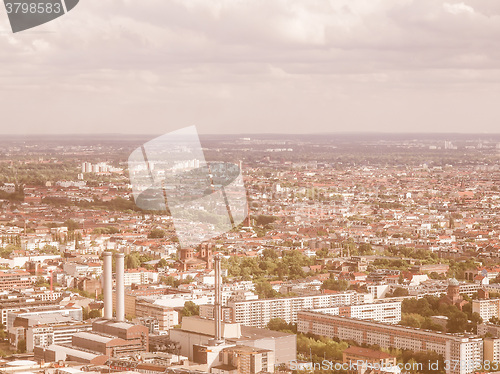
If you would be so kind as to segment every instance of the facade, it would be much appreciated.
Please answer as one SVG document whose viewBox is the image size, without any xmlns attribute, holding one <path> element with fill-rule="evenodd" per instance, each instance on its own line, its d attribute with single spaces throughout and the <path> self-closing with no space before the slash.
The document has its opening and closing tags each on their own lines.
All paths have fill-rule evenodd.
<svg viewBox="0 0 500 374">
<path fill-rule="evenodd" d="M 0 273 L 0 290 L 15 290 L 24 289 L 32 287 L 30 279 L 30 273 L 23 271 L 8 271 L 2 270 Z"/>
<path fill-rule="evenodd" d="M 214 305 L 210 304 L 199 305 L 199 313 L 200 317 L 208 319 L 214 319 Z M 228 307 L 222 307 L 222 320 L 229 323 L 232 322 L 232 309 Z"/>
<path fill-rule="evenodd" d="M 216 374 L 245 374 L 268 373 L 274 373 L 274 356 L 272 350 L 254 348 L 246 346 L 236 346 L 223 349 L 220 354 L 221 358 L 221 364 L 211 367 L 211 373 Z"/>
<path fill-rule="evenodd" d="M 482 336 L 488 334 L 489 334 L 494 337 L 500 337 L 500 326 L 495 325 L 490 323 L 487 323 L 485 320 L 485 323 L 483 323 L 477 326 L 477 333 Z"/>
<path fill-rule="evenodd" d="M 133 284 L 141 285 L 148 284 L 150 283 L 148 273 L 143 271 L 133 270 L 126 270 L 124 274 L 124 285 L 126 286 L 130 286 Z"/>
<path fill-rule="evenodd" d="M 337 293 L 297 297 L 292 297 L 276 299 L 263 299 L 238 302 L 232 301 L 228 302 L 228 306 L 232 308 L 232 321 L 246 326 L 263 327 L 267 326 L 270 320 L 274 318 L 281 318 L 288 323 L 293 323 L 297 322 L 297 313 L 304 310 L 323 308 L 339 307 L 345 305 L 361 304 L 372 301 L 372 295 L 353 292 L 345 292 L 341 293 Z"/>
<path fill-rule="evenodd" d="M 495 362 L 500 363 L 500 338 L 496 338 L 488 337 L 484 339 L 484 362 L 489 361 L 490 363 Z"/>
<path fill-rule="evenodd" d="M 442 274 L 446 275 L 449 269 L 449 265 L 447 264 L 430 264 L 426 265 L 415 265 L 410 268 L 411 273 L 433 273 Z"/>
<path fill-rule="evenodd" d="M 222 336 L 227 345 L 236 346 L 245 346 L 260 349 L 268 349 L 272 351 L 274 356 L 274 360 L 276 364 L 289 364 L 289 362 L 296 360 L 296 334 L 292 334 L 252 327 L 242 326 L 236 323 L 226 323 L 222 322 Z M 179 354 L 187 357 L 191 360 L 196 361 L 197 351 L 197 347 L 208 346 L 209 342 L 215 335 L 215 325 L 214 321 L 201 318 L 199 316 L 183 317 L 181 328 L 175 328 L 170 331 L 170 339 L 175 342 L 179 343 Z"/>
<path fill-rule="evenodd" d="M 466 295 L 471 296 L 475 293 L 479 291 L 478 290 L 484 286 L 479 283 L 460 283 L 459 286 L 459 293 L 462 294 L 468 294 Z"/>
<path fill-rule="evenodd" d="M 0 315 L 1 319 L 0 321 L 3 325 L 7 326 L 7 316 L 9 312 L 13 312 L 18 311 L 27 307 L 32 307 L 47 306 L 54 305 L 54 302 L 37 298 L 33 300 L 33 298 L 23 297 L 12 297 L 14 298 L 0 299 Z"/>
<path fill-rule="evenodd" d="M 72 336 L 79 332 L 86 331 L 90 331 L 92 327 L 90 323 L 83 323 L 67 322 L 69 323 L 50 324 L 31 326 L 26 329 L 26 344 L 27 352 L 33 352 L 35 347 L 47 347 L 52 344 L 70 344 L 72 341 Z"/>
<path fill-rule="evenodd" d="M 36 347 L 34 350 L 35 358 L 49 362 L 64 360 L 74 360 L 80 362 L 94 362 L 103 364 L 110 358 L 145 353 L 149 350 L 148 329 L 146 326 L 136 325 L 130 323 L 103 319 L 99 320 L 93 322 L 91 331 L 81 331 L 72 335 L 71 344 L 52 344 L 47 347 Z"/>
<path fill-rule="evenodd" d="M 137 296 L 130 292 L 126 292 L 124 297 L 125 307 L 124 305 L 125 311 L 125 315 L 128 317 L 135 317 L 136 315 L 136 304 Z M 115 292 L 113 292 L 112 296 L 113 308 L 116 312 L 116 296 L 117 296 Z"/>
<path fill-rule="evenodd" d="M 151 317 L 138 317 L 140 318 L 135 318 L 132 322 L 136 324 L 140 324 L 147 327 L 148 329 L 149 334 L 155 334 L 155 335 L 159 333 L 160 328 L 158 319 Z"/>
<path fill-rule="evenodd" d="M 75 287 L 92 295 L 96 296 L 102 293 L 102 287 L 101 282 L 99 279 L 90 277 L 85 277 L 81 278 L 75 279 Z"/>
<path fill-rule="evenodd" d="M 385 323 L 396 324 L 401 321 L 401 301 L 394 301 L 392 302 L 385 302 L 365 304 L 341 306 L 338 307 L 314 309 L 314 311 L 330 315 L 337 315 L 364 320 L 371 320 Z"/>
<path fill-rule="evenodd" d="M 484 322 L 488 322 L 492 317 L 500 318 L 500 297 L 495 299 L 473 300 L 472 303 L 472 311 L 478 313 L 481 317 Z"/>
<path fill-rule="evenodd" d="M 393 347 L 415 351 L 424 351 L 431 350 L 443 356 L 446 361 L 451 362 L 447 373 L 454 374 L 464 374 L 474 372 L 474 365 L 483 362 L 483 341 L 480 337 L 444 333 L 405 327 L 365 321 L 339 316 L 333 316 L 312 312 L 305 311 L 298 314 L 298 332 L 312 334 L 345 340 L 352 340 L 359 344 L 378 345 L 383 348 Z M 468 365 L 451 365 L 457 362 L 466 362 Z"/>
<path fill-rule="evenodd" d="M 144 297 L 159 295 L 165 295 L 165 289 L 157 288 L 153 288 L 149 286 L 145 285 L 133 284 L 131 288 L 126 290 L 125 295 L 125 315 L 132 318 L 136 316 L 136 303 L 140 301 L 139 298 Z M 113 293 L 112 297 L 113 307 L 116 310 L 116 293 Z M 125 277 L 125 272 L 124 277 Z"/>
<path fill-rule="evenodd" d="M 82 321 L 82 309 L 79 307 L 67 307 L 56 306 L 52 307 L 44 307 L 25 309 L 8 313 L 7 322 L 7 330 L 11 347 L 17 347 L 19 341 L 25 339 L 28 348 L 29 344 L 33 343 L 32 350 L 34 346 L 54 343 L 53 331 L 51 336 L 48 325 L 55 324 L 64 324 Z M 33 338 L 32 336 L 33 341 L 29 342 L 29 333 L 33 333 L 33 327 L 40 327 L 40 329 L 35 331 Z"/>
<path fill-rule="evenodd" d="M 70 317 L 77 321 L 83 321 L 83 312 L 81 307 L 71 306 L 62 307 L 58 305 L 56 306 L 41 307 L 29 308 L 23 308 L 18 311 L 8 312 L 7 315 L 7 322 L 6 326 L 7 330 L 11 329 L 14 325 L 14 321 L 19 317 L 28 317 L 32 316 L 39 317 L 44 316 L 46 317 L 51 315 L 54 316 L 63 316 Z"/>
<path fill-rule="evenodd" d="M 259 348 L 264 348 L 272 350 L 274 353 L 274 359 L 276 364 L 284 364 L 289 365 L 289 363 L 297 359 L 297 338 L 296 334 L 292 334 L 253 327 L 241 326 L 241 336 L 238 338 L 233 338 L 226 340 L 231 343 Z"/>
<path fill-rule="evenodd" d="M 136 311 L 135 315 L 138 317 L 150 317 L 154 318 L 158 320 L 160 330 L 170 330 L 175 326 L 179 324 L 178 312 L 173 309 L 173 308 L 162 305 L 146 302 L 148 301 L 136 301 Z"/>
</svg>

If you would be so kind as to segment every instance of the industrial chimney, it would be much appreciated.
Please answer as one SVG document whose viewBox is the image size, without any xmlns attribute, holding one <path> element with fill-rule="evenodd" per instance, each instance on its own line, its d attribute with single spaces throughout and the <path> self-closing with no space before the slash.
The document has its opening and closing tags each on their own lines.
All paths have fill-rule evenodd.
<svg viewBox="0 0 500 374">
<path fill-rule="evenodd" d="M 215 330 L 215 334 L 214 345 L 221 345 L 224 341 L 222 337 L 222 302 L 221 287 L 222 283 L 221 270 L 221 262 L 220 255 L 214 256 L 215 280 L 215 297 L 214 308 Z"/>
<path fill-rule="evenodd" d="M 103 255 L 104 262 L 103 269 L 103 281 L 104 303 L 104 318 L 110 320 L 113 318 L 113 312 L 112 289 L 112 253 L 108 252 L 104 252 Z"/>
<path fill-rule="evenodd" d="M 124 274 L 124 254 L 119 252 L 116 256 L 116 321 L 125 321 L 125 297 Z"/>
</svg>

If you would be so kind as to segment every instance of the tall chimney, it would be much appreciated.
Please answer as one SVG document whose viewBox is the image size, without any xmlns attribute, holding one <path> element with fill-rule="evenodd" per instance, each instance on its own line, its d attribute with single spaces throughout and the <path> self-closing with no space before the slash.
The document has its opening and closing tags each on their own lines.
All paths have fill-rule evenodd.
<svg viewBox="0 0 500 374">
<path fill-rule="evenodd" d="M 221 325 L 222 309 L 221 311 L 222 303 L 221 286 L 222 282 L 221 275 L 221 270 L 220 255 L 217 254 L 214 258 L 215 264 L 215 299 L 214 308 L 215 330 L 215 344 L 222 344 L 222 323 Z"/>
<path fill-rule="evenodd" d="M 125 300 L 124 277 L 124 254 L 119 252 L 116 256 L 116 321 L 125 321 Z"/>
<path fill-rule="evenodd" d="M 104 303 L 104 318 L 110 320 L 113 318 L 113 311 L 112 288 L 112 253 L 108 252 L 104 252 L 103 255 L 104 260 L 103 271 L 103 281 Z"/>
</svg>

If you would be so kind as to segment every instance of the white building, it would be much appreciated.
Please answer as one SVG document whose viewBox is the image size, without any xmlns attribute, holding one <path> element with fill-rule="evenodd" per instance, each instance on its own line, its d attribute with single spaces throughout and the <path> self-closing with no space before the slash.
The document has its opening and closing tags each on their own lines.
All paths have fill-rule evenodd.
<svg viewBox="0 0 500 374">
<path fill-rule="evenodd" d="M 127 270 L 124 274 L 124 282 L 125 286 L 130 286 L 133 284 L 141 285 L 144 284 L 148 284 L 150 283 L 150 279 L 148 275 L 148 272 L 142 271 L 137 271 Z"/>
<path fill-rule="evenodd" d="M 227 305 L 232 308 L 233 315 L 232 320 L 246 326 L 265 327 L 271 319 L 280 318 L 289 323 L 297 321 L 297 314 L 299 311 L 323 308 L 328 308 L 348 305 L 361 304 L 373 302 L 373 298 L 371 294 L 363 294 L 351 291 L 347 292 L 330 294 L 272 299 L 266 299 L 243 301 L 229 301 Z"/>
<path fill-rule="evenodd" d="M 475 372 L 476 367 L 483 364 L 483 340 L 476 336 L 438 332 L 407 327 L 359 320 L 345 317 L 328 315 L 306 311 L 298 314 L 297 328 L 299 333 L 308 333 L 343 340 L 352 340 L 359 344 L 378 345 L 383 348 L 391 347 L 416 351 L 433 351 L 443 356 L 444 360 L 448 362 L 447 373 L 452 374 L 465 374 Z"/>
<path fill-rule="evenodd" d="M 26 329 L 26 346 L 28 352 L 33 352 L 34 347 L 47 347 L 52 344 L 70 344 L 72 341 L 72 336 L 77 333 L 83 331 L 91 331 L 92 327 L 90 323 L 73 323 L 69 322 L 67 323 L 48 324 L 31 326 Z"/>
<path fill-rule="evenodd" d="M 499 298 L 495 299 L 473 300 L 472 303 L 472 311 L 479 314 L 483 320 L 483 322 L 487 322 L 493 317 L 500 318 L 500 299 Z"/>
<path fill-rule="evenodd" d="M 330 315 L 338 315 L 364 320 L 371 320 L 385 323 L 396 324 L 401 321 L 401 301 L 394 301 L 392 302 L 385 302 L 365 304 L 343 306 L 328 308 L 313 309 L 313 311 Z"/>
</svg>

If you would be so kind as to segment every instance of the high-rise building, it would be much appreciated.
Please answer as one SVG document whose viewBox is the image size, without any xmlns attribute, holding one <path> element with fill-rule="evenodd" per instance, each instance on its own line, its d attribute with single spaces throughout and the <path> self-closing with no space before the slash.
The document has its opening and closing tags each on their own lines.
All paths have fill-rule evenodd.
<svg viewBox="0 0 500 374">
<path fill-rule="evenodd" d="M 478 313 L 481 317 L 484 322 L 488 322 L 492 317 L 500 318 L 500 298 L 494 299 L 472 300 L 472 311 Z"/>
</svg>

